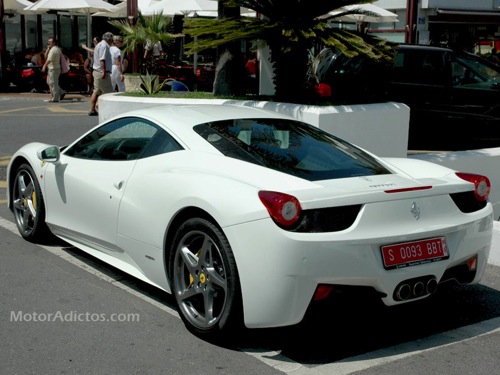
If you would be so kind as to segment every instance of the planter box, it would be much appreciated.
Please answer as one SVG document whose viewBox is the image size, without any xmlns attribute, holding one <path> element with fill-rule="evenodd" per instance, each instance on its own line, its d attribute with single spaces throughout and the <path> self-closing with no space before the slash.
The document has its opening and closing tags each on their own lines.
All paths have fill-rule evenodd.
<svg viewBox="0 0 500 375">
<path fill-rule="evenodd" d="M 125 74 L 124 77 L 124 82 L 126 91 L 129 92 L 139 91 L 140 86 L 142 82 L 141 80 L 141 76 L 137 75 L 129 75 Z"/>
<path fill-rule="evenodd" d="M 140 91 L 140 87 L 142 83 L 141 76 L 139 75 L 131 75 L 125 74 L 124 79 L 125 86 L 126 92 L 135 92 Z M 151 79 L 156 76 L 150 76 Z"/>
</svg>

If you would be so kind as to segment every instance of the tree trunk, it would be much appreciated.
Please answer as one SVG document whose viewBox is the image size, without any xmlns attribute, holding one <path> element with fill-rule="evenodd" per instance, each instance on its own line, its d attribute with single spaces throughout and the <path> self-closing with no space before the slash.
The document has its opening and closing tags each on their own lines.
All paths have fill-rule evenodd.
<svg viewBox="0 0 500 375">
<path fill-rule="evenodd" d="M 281 40 L 278 38 L 273 42 L 269 43 L 270 52 L 271 54 L 270 58 L 274 71 L 274 82 L 276 90 L 275 96 L 276 100 L 285 102 L 298 103 L 306 103 L 314 93 L 309 92 L 305 84 L 305 79 L 308 68 L 308 56 L 307 51 L 297 47 L 291 49 L 286 53 L 282 52 L 282 47 L 286 44 L 286 40 Z"/>
<path fill-rule="evenodd" d="M 246 88 L 246 74 L 240 42 L 235 42 L 217 50 L 217 56 L 216 73 L 213 90 L 214 96 L 224 96 L 231 95 L 236 96 L 245 94 Z M 221 19 L 231 17 L 240 17 L 240 7 L 229 7 L 225 6 L 226 0 L 218 0 L 218 18 Z"/>
</svg>

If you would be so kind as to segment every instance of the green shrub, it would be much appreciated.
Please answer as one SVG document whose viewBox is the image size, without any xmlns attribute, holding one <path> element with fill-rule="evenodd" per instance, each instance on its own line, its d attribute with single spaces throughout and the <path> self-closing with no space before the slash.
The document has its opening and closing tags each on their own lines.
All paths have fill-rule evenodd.
<svg viewBox="0 0 500 375">
<path fill-rule="evenodd" d="M 155 75 L 151 75 L 147 71 L 145 76 L 141 76 L 141 80 L 140 91 L 148 95 L 153 95 L 158 93 L 163 89 L 165 85 L 168 80 L 166 79 L 162 82 L 160 82 L 159 76 Z"/>
</svg>

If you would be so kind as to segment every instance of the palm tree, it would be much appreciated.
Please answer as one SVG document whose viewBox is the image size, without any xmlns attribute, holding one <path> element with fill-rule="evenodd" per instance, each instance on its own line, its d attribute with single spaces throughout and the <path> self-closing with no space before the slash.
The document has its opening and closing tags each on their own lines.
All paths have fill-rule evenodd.
<svg viewBox="0 0 500 375">
<path fill-rule="evenodd" d="M 152 46 L 159 41 L 166 45 L 173 43 L 177 37 L 183 36 L 179 34 L 172 34 L 173 26 L 173 22 L 172 18 L 163 16 L 161 13 L 150 16 L 144 16 L 139 12 L 137 23 L 133 25 L 129 24 L 126 20 L 114 20 L 108 21 L 111 25 L 115 26 L 119 31 L 123 38 L 124 49 L 122 50 L 126 53 L 137 53 L 141 57 L 144 46 L 149 43 Z"/>
<path fill-rule="evenodd" d="M 353 30 L 347 30 L 330 27 L 329 21 L 350 13 L 367 13 L 357 10 L 343 13 L 328 17 L 329 12 L 347 5 L 356 5 L 370 2 L 374 0 L 220 0 L 218 2 L 250 8 L 264 17 L 260 18 L 239 17 L 212 19 L 203 19 L 191 18 L 186 20 L 184 32 L 197 38 L 185 46 L 185 52 L 189 54 L 210 48 L 216 48 L 240 40 L 258 41 L 269 45 L 274 76 L 273 80 L 276 90 L 275 96 L 277 100 L 303 103 L 310 95 L 305 84 L 305 79 L 310 61 L 310 54 L 317 45 L 336 49 L 351 57 L 361 54 L 375 60 L 392 61 L 394 50 L 388 41 Z"/>
<path fill-rule="evenodd" d="M 246 75 L 243 58 L 240 50 L 241 48 L 239 40 L 235 40 L 219 46 L 217 49 L 218 62 L 216 72 L 213 88 L 213 92 L 215 96 L 244 95 L 246 83 Z M 226 0 L 218 0 L 218 19 L 240 19 L 240 7 L 236 4 Z"/>
</svg>

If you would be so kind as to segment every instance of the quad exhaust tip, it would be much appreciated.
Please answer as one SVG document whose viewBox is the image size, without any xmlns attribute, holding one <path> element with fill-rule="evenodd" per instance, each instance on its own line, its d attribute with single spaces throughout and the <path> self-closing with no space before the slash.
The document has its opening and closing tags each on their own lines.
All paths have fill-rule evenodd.
<svg viewBox="0 0 500 375">
<path fill-rule="evenodd" d="M 406 301 L 406 300 L 420 297 L 432 294 L 437 290 L 438 283 L 435 277 L 428 277 L 426 278 L 421 278 L 409 280 L 405 281 L 398 285 L 394 293 L 394 299 L 398 301 Z"/>
</svg>

